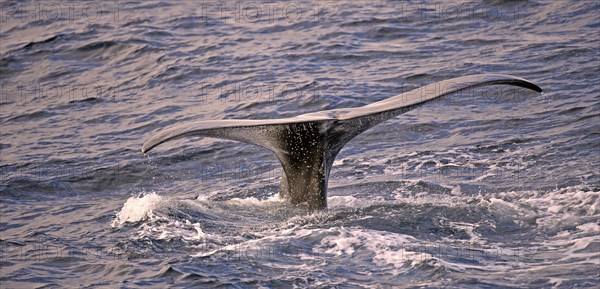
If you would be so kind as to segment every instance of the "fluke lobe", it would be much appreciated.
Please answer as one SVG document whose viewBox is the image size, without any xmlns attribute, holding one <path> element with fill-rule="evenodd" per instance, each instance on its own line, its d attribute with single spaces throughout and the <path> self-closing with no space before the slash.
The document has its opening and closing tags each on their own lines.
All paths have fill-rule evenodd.
<svg viewBox="0 0 600 289">
<path fill-rule="evenodd" d="M 305 114 L 289 118 L 257 120 L 208 120 L 176 125 L 157 134 L 144 143 L 141 150 L 145 153 L 165 142 L 187 136 L 201 136 L 233 140 L 262 146 L 272 151 L 281 163 L 283 170 L 279 193 L 293 204 L 307 203 L 309 209 L 327 209 L 327 184 L 332 164 L 336 156 L 345 144 L 357 135 L 386 120 L 411 110 L 441 96 L 471 88 L 488 85 L 513 85 L 541 92 L 541 88 L 528 80 L 510 75 L 496 74 L 481 74 L 455 78 L 435 83 L 361 107 L 329 110 Z"/>
</svg>

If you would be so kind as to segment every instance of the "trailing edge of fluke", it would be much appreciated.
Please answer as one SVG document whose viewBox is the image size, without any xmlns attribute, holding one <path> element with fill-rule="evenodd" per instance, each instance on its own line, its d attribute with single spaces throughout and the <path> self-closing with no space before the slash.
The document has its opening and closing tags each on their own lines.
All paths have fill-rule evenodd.
<svg viewBox="0 0 600 289">
<path fill-rule="evenodd" d="M 541 92 L 541 88 L 528 80 L 510 75 L 496 74 L 481 74 L 455 78 L 435 83 L 361 107 L 335 109 L 310 113 L 282 119 L 248 120 L 237 119 L 201 121 L 177 125 L 155 135 L 144 143 L 141 150 L 145 153 L 165 142 L 187 136 L 203 136 L 238 141 L 262 146 L 272 151 L 281 163 L 284 172 L 280 184 L 280 194 L 293 204 L 307 203 L 309 209 L 325 209 L 327 205 L 327 184 L 332 164 L 336 156 L 345 144 L 357 135 L 386 120 L 411 110 L 441 96 L 471 88 L 488 85 L 513 85 Z"/>
</svg>

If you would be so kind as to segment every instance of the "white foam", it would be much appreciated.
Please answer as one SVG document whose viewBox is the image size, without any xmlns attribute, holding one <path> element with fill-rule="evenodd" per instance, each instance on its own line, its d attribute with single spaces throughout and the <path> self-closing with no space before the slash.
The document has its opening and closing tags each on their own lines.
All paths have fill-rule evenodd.
<svg viewBox="0 0 600 289">
<path fill-rule="evenodd" d="M 401 203 L 404 203 L 416 205 L 436 205 L 452 207 L 459 206 L 464 206 L 465 202 L 464 198 L 462 197 L 462 193 L 459 186 L 451 187 L 443 186 L 451 190 L 451 195 L 430 194 L 428 191 L 415 192 L 406 191 L 404 188 L 399 188 L 394 191 L 394 199 Z M 419 182 L 418 180 L 414 180 L 409 182 L 409 186 L 416 186 Z"/>
<path fill-rule="evenodd" d="M 117 214 L 116 218 L 113 222 L 113 226 L 119 227 L 127 223 L 132 223 L 143 222 L 138 228 L 137 234 L 132 238 L 147 238 L 159 240 L 181 239 L 188 241 L 204 240 L 207 236 L 202 229 L 200 223 L 184 219 L 175 220 L 163 212 L 173 207 L 181 208 L 186 206 L 193 207 L 193 204 L 189 204 L 184 201 L 177 201 L 166 198 L 153 192 L 143 195 L 129 198 Z"/>
<path fill-rule="evenodd" d="M 249 205 L 256 206 L 269 205 L 273 203 L 279 203 L 284 202 L 284 199 L 279 195 L 281 194 L 277 193 L 266 199 L 262 200 L 261 200 L 254 197 L 242 198 L 233 198 L 226 201 L 225 202 L 229 204 L 242 205 Z"/>
<path fill-rule="evenodd" d="M 582 231 L 585 232 L 591 232 L 600 234 L 600 227 L 598 224 L 594 223 L 587 223 L 585 224 L 584 224 L 577 226 L 577 229 Z"/>
<path fill-rule="evenodd" d="M 130 222 L 137 222 L 142 221 L 148 218 L 157 207 L 161 205 L 164 201 L 163 197 L 160 196 L 154 192 L 144 195 L 135 197 L 131 197 L 126 201 L 121 210 L 117 213 L 116 218 L 113 223 L 113 226 L 119 226 L 125 223 Z"/>
<path fill-rule="evenodd" d="M 457 186 L 453 186 L 451 190 L 451 194 L 455 196 L 460 196 L 462 194 L 460 186 L 456 185 Z"/>
<path fill-rule="evenodd" d="M 326 253 L 340 256 L 352 257 L 358 250 L 367 251 L 374 254 L 373 261 L 378 265 L 383 266 L 391 264 L 397 270 L 411 268 L 423 263 L 441 265 L 436 258 L 427 253 L 411 251 L 405 248 L 405 246 L 416 243 L 416 239 L 412 236 L 389 232 L 358 228 L 332 228 L 328 230 L 331 235 L 324 237 L 321 241 L 321 245 L 328 249 L 325 250 Z"/>
<path fill-rule="evenodd" d="M 498 212 L 500 212 L 504 215 L 511 215 L 515 216 L 519 214 L 519 209 L 518 205 L 512 203 L 501 199 L 493 197 L 489 199 L 489 207 L 493 209 Z"/>
<path fill-rule="evenodd" d="M 325 259 L 316 257 L 323 253 L 348 259 L 351 264 L 356 257 L 360 263 L 371 257 L 374 265 L 394 273 L 402 273 L 417 266 L 434 266 L 459 271 L 475 270 L 484 271 L 502 271 L 511 270 L 513 257 L 522 254 L 517 247 L 513 253 L 510 244 L 498 244 L 486 239 L 484 231 L 477 229 L 484 224 L 443 219 L 444 225 L 462 231 L 470 237 L 459 240 L 451 237 L 440 239 L 446 244 L 457 244 L 459 249 L 471 244 L 483 247 L 478 250 L 491 257 L 500 249 L 500 257 L 492 261 L 483 258 L 467 264 L 436 253 L 433 249 L 438 244 L 416 239 L 410 235 L 353 227 L 314 228 L 314 224 L 319 225 L 322 219 L 328 219 L 332 211 L 326 211 L 305 215 L 299 215 L 287 218 L 272 228 L 264 228 L 259 231 L 249 226 L 247 234 L 254 234 L 251 240 L 246 236 L 237 236 L 204 233 L 198 220 L 174 219 L 171 210 L 188 210 L 199 211 L 208 210 L 212 213 L 230 212 L 249 207 L 260 207 L 260 212 L 269 211 L 268 205 L 281 206 L 282 199 L 276 194 L 265 200 L 254 198 L 235 198 L 225 201 L 218 201 L 220 205 L 202 206 L 203 202 L 212 203 L 208 198 L 194 200 L 173 200 L 151 193 L 143 196 L 129 198 L 116 216 L 115 225 L 148 220 L 139 226 L 139 236 L 144 238 L 161 239 L 179 238 L 198 246 L 198 250 L 192 255 L 200 257 L 223 254 L 230 256 L 234 253 L 241 253 L 262 258 L 265 249 L 277 244 L 317 242 L 312 248 L 314 254 L 293 255 L 301 260 L 315 261 L 303 263 L 312 266 Z M 558 262 L 588 265 L 599 259 L 590 251 L 600 232 L 600 226 L 596 223 L 600 193 L 581 187 L 564 188 L 548 192 L 534 191 L 485 192 L 476 196 L 462 194 L 459 187 L 450 187 L 454 192 L 450 195 L 432 195 L 427 192 L 404 192 L 400 187 L 396 192 L 396 201 L 385 200 L 381 197 L 361 198 L 354 196 L 329 196 L 328 202 L 331 209 L 364 207 L 379 203 L 386 204 L 392 203 L 427 204 L 462 207 L 467 206 L 481 207 L 487 213 L 486 207 L 494 214 L 495 219 L 486 221 L 485 225 L 494 227 L 497 220 L 514 222 L 520 226 L 536 226 L 535 231 L 549 230 L 549 239 L 537 244 L 550 250 L 542 252 Z M 311 270 L 293 262 L 285 265 L 293 269 Z M 220 248 L 199 246 L 201 240 L 208 244 L 217 244 Z M 414 244 L 424 244 L 430 254 L 420 250 Z M 360 216 L 368 219 L 372 216 Z"/>
<path fill-rule="evenodd" d="M 254 250 L 264 250 L 265 246 L 263 246 L 263 243 L 282 243 L 291 237 L 285 235 L 281 236 L 272 235 L 274 236 L 266 236 L 261 238 L 248 240 L 231 244 L 220 246 L 214 249 L 206 251 L 207 250 L 201 250 L 192 254 L 191 257 L 207 257 L 219 254 L 225 252 L 233 252 L 233 256 L 245 255 L 248 256 L 259 256 L 256 252 L 252 253 L 248 253 Z M 205 249 L 205 246 L 202 245 L 197 248 L 201 249 Z M 260 254 L 265 253 L 263 252 L 259 252 Z"/>
<path fill-rule="evenodd" d="M 556 206 L 549 206 L 547 210 L 550 213 L 556 214 L 560 212 L 563 207 L 559 205 L 554 205 Z"/>
<path fill-rule="evenodd" d="M 182 221 L 168 221 L 158 226 L 154 224 L 143 224 L 142 229 L 140 236 L 145 237 L 152 237 L 148 235 L 151 235 L 153 233 L 160 233 L 155 239 L 160 240 L 169 240 L 179 238 L 186 241 L 193 241 L 204 240 L 207 236 L 201 228 L 199 223 L 192 223 L 186 219 Z"/>
<path fill-rule="evenodd" d="M 381 196 L 377 196 L 367 199 L 359 198 L 352 196 L 329 196 L 327 202 L 328 200 L 328 206 L 330 209 L 341 208 L 354 208 L 365 207 L 385 202 Z"/>
</svg>

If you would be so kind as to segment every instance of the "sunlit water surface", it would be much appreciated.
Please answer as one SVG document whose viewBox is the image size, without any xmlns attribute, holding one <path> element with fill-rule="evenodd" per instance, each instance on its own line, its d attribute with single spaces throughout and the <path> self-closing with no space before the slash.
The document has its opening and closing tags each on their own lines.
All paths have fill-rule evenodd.
<svg viewBox="0 0 600 289">
<path fill-rule="evenodd" d="M 199 1 L 135 1 L 126 3 L 96 2 L 106 13 L 82 15 L 83 1 L 58 17 L 49 10 L 40 15 L 38 2 L 2 3 L 0 46 L 0 81 L 2 85 L 0 112 L 0 253 L 1 287 L 218 287 L 222 286 L 259 287 L 357 287 L 599 287 L 600 207 L 599 111 L 600 95 L 600 9 L 595 1 L 491 1 L 484 5 L 465 2 L 365 1 L 275 3 L 257 2 L 262 14 L 227 1 L 224 11 Z M 545 89 L 543 95 L 517 88 L 489 87 L 449 96 L 380 125 L 351 140 L 336 158 L 329 184 L 329 210 L 310 214 L 281 200 L 277 195 L 281 169 L 272 153 L 259 147 L 214 139 L 187 138 L 166 144 L 143 156 L 139 149 L 144 141 L 165 127 L 181 122 L 212 119 L 285 117 L 325 109 L 362 106 L 435 81 L 476 73 L 508 73 L 530 79 Z"/>
</svg>

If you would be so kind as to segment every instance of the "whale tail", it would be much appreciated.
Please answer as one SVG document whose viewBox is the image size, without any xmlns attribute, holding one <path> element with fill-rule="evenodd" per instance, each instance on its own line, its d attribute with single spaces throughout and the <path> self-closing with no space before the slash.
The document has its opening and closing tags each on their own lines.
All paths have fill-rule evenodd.
<svg viewBox="0 0 600 289">
<path fill-rule="evenodd" d="M 218 120 L 202 121 L 179 125 L 161 132 L 146 141 L 141 150 L 145 153 L 165 142 L 187 136 L 200 136 L 227 139 L 258 145 L 271 150 L 279 160 L 283 168 L 283 173 L 280 185 L 280 193 L 293 204 L 307 203 L 310 209 L 325 209 L 327 205 L 327 183 L 334 159 L 345 144 L 357 135 L 386 120 L 411 110 L 441 96 L 479 86 L 501 84 L 518 86 L 541 92 L 541 88 L 530 81 L 514 76 L 498 74 L 482 74 L 455 78 L 435 83 L 358 108 L 336 109 L 305 114 L 290 118 L 261 120 Z"/>
</svg>

